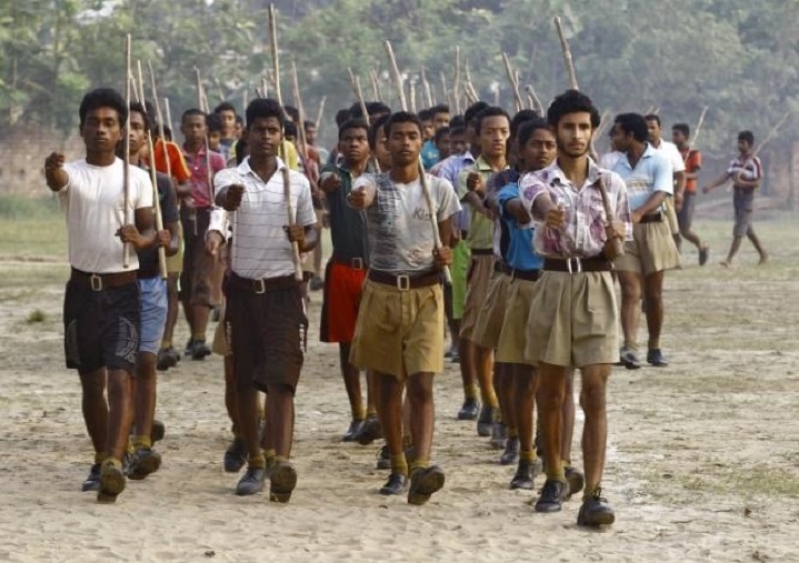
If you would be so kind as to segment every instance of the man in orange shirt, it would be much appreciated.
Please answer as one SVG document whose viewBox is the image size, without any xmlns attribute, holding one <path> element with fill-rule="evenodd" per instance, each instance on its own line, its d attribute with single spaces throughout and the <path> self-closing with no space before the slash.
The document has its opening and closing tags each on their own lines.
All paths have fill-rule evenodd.
<svg viewBox="0 0 799 563">
<path fill-rule="evenodd" d="M 182 267 L 184 251 L 182 243 L 178 253 L 167 258 L 167 268 L 168 310 L 167 319 L 160 349 L 157 358 L 157 369 L 163 371 L 175 366 L 182 356 L 174 348 L 172 342 L 175 327 L 177 322 L 179 305 L 178 288 L 178 281 Z M 171 174 L 176 190 L 179 201 L 191 194 L 191 188 L 189 182 L 191 175 L 190 171 L 179 146 L 170 140 L 159 138 L 159 131 L 156 126 L 152 134 L 156 139 L 154 147 L 154 163 L 157 171 L 166 174 Z M 183 232 L 182 225 L 178 221 L 178 235 L 183 241 Z"/>
<path fill-rule="evenodd" d="M 678 123 L 672 126 L 672 137 L 685 163 L 685 173 L 686 181 L 682 206 L 678 211 L 678 223 L 681 236 L 696 246 L 699 252 L 699 266 L 705 265 L 709 258 L 709 246 L 701 241 L 698 235 L 691 230 L 695 201 L 698 174 L 702 164 L 702 157 L 700 151 L 691 149 L 688 143 L 690 136 L 690 127 L 684 123 Z"/>
</svg>

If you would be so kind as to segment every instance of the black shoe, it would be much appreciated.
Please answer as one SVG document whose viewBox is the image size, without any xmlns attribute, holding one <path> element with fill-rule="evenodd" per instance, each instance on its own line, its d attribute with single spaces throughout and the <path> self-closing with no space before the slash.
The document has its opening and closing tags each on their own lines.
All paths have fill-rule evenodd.
<svg viewBox="0 0 799 563">
<path fill-rule="evenodd" d="M 535 505 L 535 512 L 548 513 L 561 511 L 562 502 L 567 498 L 569 487 L 565 481 L 559 481 L 547 479 Z"/>
<path fill-rule="evenodd" d="M 668 360 L 665 358 L 660 349 L 649 349 L 647 356 L 647 362 L 654 367 L 667 367 L 669 364 Z"/>
<path fill-rule="evenodd" d="M 492 448 L 498 450 L 505 449 L 508 438 L 507 426 L 503 423 L 499 422 L 495 422 L 493 425 L 490 443 Z"/>
<path fill-rule="evenodd" d="M 486 437 L 491 436 L 494 422 L 496 421 L 497 415 L 495 408 L 488 406 L 483 406 L 480 412 L 477 424 L 477 432 L 479 436 Z"/>
<path fill-rule="evenodd" d="M 93 464 L 87 477 L 82 484 L 82 492 L 93 491 L 98 491 L 100 487 L 100 476 L 101 468 L 100 464 Z"/>
<path fill-rule="evenodd" d="M 151 448 L 138 448 L 131 457 L 131 460 L 127 472 L 129 478 L 135 480 L 143 480 L 149 475 L 155 472 L 160 468 L 162 461 L 161 455 L 156 451 Z"/>
<path fill-rule="evenodd" d="M 565 467 L 565 473 L 566 479 L 569 485 L 569 497 L 570 497 L 580 492 L 584 486 L 584 475 L 572 466 Z"/>
<path fill-rule="evenodd" d="M 406 475 L 392 472 L 389 477 L 386 483 L 379 489 L 379 494 L 387 496 L 396 495 L 400 495 L 407 489 L 408 479 Z"/>
<path fill-rule="evenodd" d="M 424 469 L 417 469 L 411 476 L 408 494 L 408 504 L 423 505 L 430 499 L 431 495 L 437 492 L 443 488 L 445 481 L 445 474 L 436 464 Z"/>
<path fill-rule="evenodd" d="M 364 422 L 363 420 L 352 420 L 347 432 L 345 434 L 342 439 L 342 441 L 347 442 L 351 442 L 355 441 L 355 438 Z"/>
<path fill-rule="evenodd" d="M 212 353 L 205 341 L 195 340 L 192 348 L 191 355 L 192 360 L 202 360 L 208 356 Z"/>
<path fill-rule="evenodd" d="M 641 367 L 640 361 L 634 351 L 625 345 L 620 351 L 620 361 L 626 368 L 631 370 L 638 369 Z"/>
<path fill-rule="evenodd" d="M 324 287 L 324 281 L 320 277 L 316 276 L 311 279 L 309 283 L 309 287 L 311 291 L 321 291 Z"/>
<path fill-rule="evenodd" d="M 511 465 L 517 462 L 519 458 L 520 446 L 520 442 L 518 437 L 508 438 L 506 442 L 504 451 L 500 458 L 500 465 Z"/>
<path fill-rule="evenodd" d="M 615 520 L 614 512 L 605 499 L 600 496 L 600 489 L 596 489 L 592 495 L 584 500 L 579 510 L 577 520 L 578 526 L 589 526 L 593 527 L 613 524 Z"/>
<path fill-rule="evenodd" d="M 262 491 L 264 486 L 265 473 L 265 469 L 261 467 L 255 467 L 249 466 L 245 474 L 238 483 L 235 491 L 236 495 L 242 496 L 253 495 Z"/>
<path fill-rule="evenodd" d="M 158 353 L 156 366 L 158 371 L 165 371 L 177 364 L 175 357 L 171 352 L 174 352 L 174 350 L 170 348 L 169 349 L 161 348 Z"/>
<path fill-rule="evenodd" d="M 168 354 L 172 361 L 172 363 L 173 367 L 177 365 L 181 360 L 181 355 L 178 351 L 173 348 L 169 348 L 168 350 Z"/>
<path fill-rule="evenodd" d="M 191 355 L 195 341 L 191 338 L 187 341 L 183 354 L 187 356 Z"/>
<path fill-rule="evenodd" d="M 477 399 L 471 398 L 466 398 L 460 410 L 457 415 L 457 420 L 477 420 L 478 416 L 480 412 L 480 405 Z"/>
<path fill-rule="evenodd" d="M 248 460 L 248 449 L 245 440 L 236 436 L 224 454 L 224 471 L 230 473 L 238 473 Z"/>
<path fill-rule="evenodd" d="M 270 501 L 285 503 L 289 502 L 291 496 L 297 482 L 297 473 L 293 466 L 287 461 L 280 461 L 271 467 L 269 472 L 270 484 Z"/>
<path fill-rule="evenodd" d="M 703 266 L 708 262 L 710 254 L 710 250 L 709 247 L 699 248 L 699 266 Z"/>
<path fill-rule="evenodd" d="M 538 472 L 538 467 L 536 462 L 523 461 L 519 461 L 517 471 L 510 484 L 510 489 L 513 490 L 519 489 L 524 490 L 534 490 L 534 480 Z"/>
<path fill-rule="evenodd" d="M 150 436 L 151 444 L 154 445 L 155 443 L 163 440 L 165 436 L 165 425 L 162 421 L 158 420 L 153 420 Z"/>
<path fill-rule="evenodd" d="M 381 439 L 383 436 L 381 423 L 376 415 L 369 415 L 363 422 L 359 430 L 354 437 L 355 441 L 364 446 L 369 445 L 376 440 Z"/>
<path fill-rule="evenodd" d="M 376 466 L 378 470 L 386 470 L 391 468 L 391 457 L 389 449 L 387 445 L 383 445 L 378 451 L 377 456 L 377 461 Z"/>
</svg>

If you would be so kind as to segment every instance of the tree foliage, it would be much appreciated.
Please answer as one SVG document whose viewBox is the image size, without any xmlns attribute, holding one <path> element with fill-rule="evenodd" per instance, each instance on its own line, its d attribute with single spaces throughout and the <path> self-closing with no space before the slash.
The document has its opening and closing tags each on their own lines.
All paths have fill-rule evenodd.
<svg viewBox="0 0 799 563">
<path fill-rule="evenodd" d="M 730 139 L 738 129 L 749 128 L 761 137 L 786 113 L 799 111 L 799 36 L 796 32 L 795 0 L 671 0 L 665 3 L 648 0 L 278 0 L 283 97 L 290 101 L 289 62 L 298 64 L 304 105 L 313 118 L 322 96 L 326 96 L 329 119 L 333 108 L 349 105 L 353 100 L 347 68 L 360 75 L 367 97 L 372 97 L 368 73 L 375 68 L 383 77 L 381 88 L 384 97 L 390 93 L 383 41 L 391 40 L 403 71 L 422 93 L 419 75 L 423 67 L 439 101 L 443 99 L 441 73 L 452 88 L 456 45 L 462 49 L 462 81 L 467 60 L 480 97 L 492 101 L 498 88 L 502 104 L 513 105 L 500 54 L 506 52 L 520 72 L 522 86 L 532 83 L 545 103 L 568 84 L 552 17 L 561 15 L 571 44 L 580 86 L 602 106 L 615 112 L 658 107 L 667 122 L 684 121 L 694 124 L 704 106 L 710 107 L 700 143 L 706 150 L 727 152 Z M 90 86 L 124 84 L 123 40 L 126 33 L 133 34 L 134 58 L 154 63 L 162 95 L 169 96 L 176 111 L 198 104 L 193 69 L 200 68 L 211 105 L 226 96 L 240 107 L 246 97 L 251 98 L 270 67 L 267 0 L 32 0 L 0 3 L 0 121 L 6 130 L 16 124 L 39 124 L 69 131 L 75 127 L 78 101 Z M 784 130 L 784 135 L 795 138 L 793 117 Z"/>
</svg>

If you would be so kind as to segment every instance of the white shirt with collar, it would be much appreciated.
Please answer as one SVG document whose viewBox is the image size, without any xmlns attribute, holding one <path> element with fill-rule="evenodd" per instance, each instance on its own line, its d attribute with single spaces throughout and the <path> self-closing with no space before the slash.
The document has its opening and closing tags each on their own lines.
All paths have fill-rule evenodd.
<svg viewBox="0 0 799 563">
<path fill-rule="evenodd" d="M 661 139 L 658 147 L 651 143 L 650 144 L 655 150 L 662 153 L 667 156 L 668 159 L 672 166 L 673 172 L 674 173 L 684 172 L 686 169 L 685 162 L 683 158 L 675 144 L 665 140 Z"/>
<path fill-rule="evenodd" d="M 239 184 L 245 187 L 240 207 L 231 213 L 217 207 L 212 213 L 208 232 L 217 232 L 225 236 L 229 218 L 233 227 L 231 254 L 231 270 L 241 277 L 251 279 L 273 278 L 293 275 L 295 270 L 291 245 L 284 228 L 288 224 L 282 171 L 287 165 L 278 158 L 276 172 L 265 181 L 250 168 L 248 156 L 238 167 L 224 170 L 216 174 L 214 181 L 217 198 L 224 198 L 229 186 Z M 295 215 L 295 222 L 305 227 L 313 226 L 317 221 L 313 208 L 310 185 L 306 177 L 295 171 L 289 171 L 290 195 Z"/>
</svg>

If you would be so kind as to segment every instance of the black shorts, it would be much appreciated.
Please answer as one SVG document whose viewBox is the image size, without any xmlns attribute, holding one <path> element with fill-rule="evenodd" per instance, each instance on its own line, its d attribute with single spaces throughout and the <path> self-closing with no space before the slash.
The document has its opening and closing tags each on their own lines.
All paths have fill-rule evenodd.
<svg viewBox="0 0 799 563">
<path fill-rule="evenodd" d="M 192 217 L 191 212 L 184 206 L 180 213 L 184 236 L 184 257 L 183 268 L 180 274 L 180 300 L 194 305 L 211 307 L 211 280 L 215 265 L 215 259 L 206 252 L 205 236 L 209 226 L 210 218 L 210 209 L 204 209 L 196 210 L 196 217 Z M 196 221 L 196 235 L 194 234 Z"/>
<path fill-rule="evenodd" d="M 80 282 L 69 281 L 66 286 L 63 315 L 65 332 L 64 343 L 67 368 L 76 369 L 81 374 L 90 373 L 105 367 L 110 370 L 124 370 L 134 375 L 136 361 L 140 343 L 140 297 L 138 284 L 135 282 L 97 292 Z"/>
<path fill-rule="evenodd" d="M 298 383 L 306 349 L 308 321 L 299 283 L 292 279 L 282 288 L 257 293 L 252 289 L 235 286 L 232 282 L 227 284 L 226 327 L 233 358 L 237 389 L 244 391 L 253 388 L 266 392 L 273 386 L 284 386 L 294 392 Z"/>
</svg>

